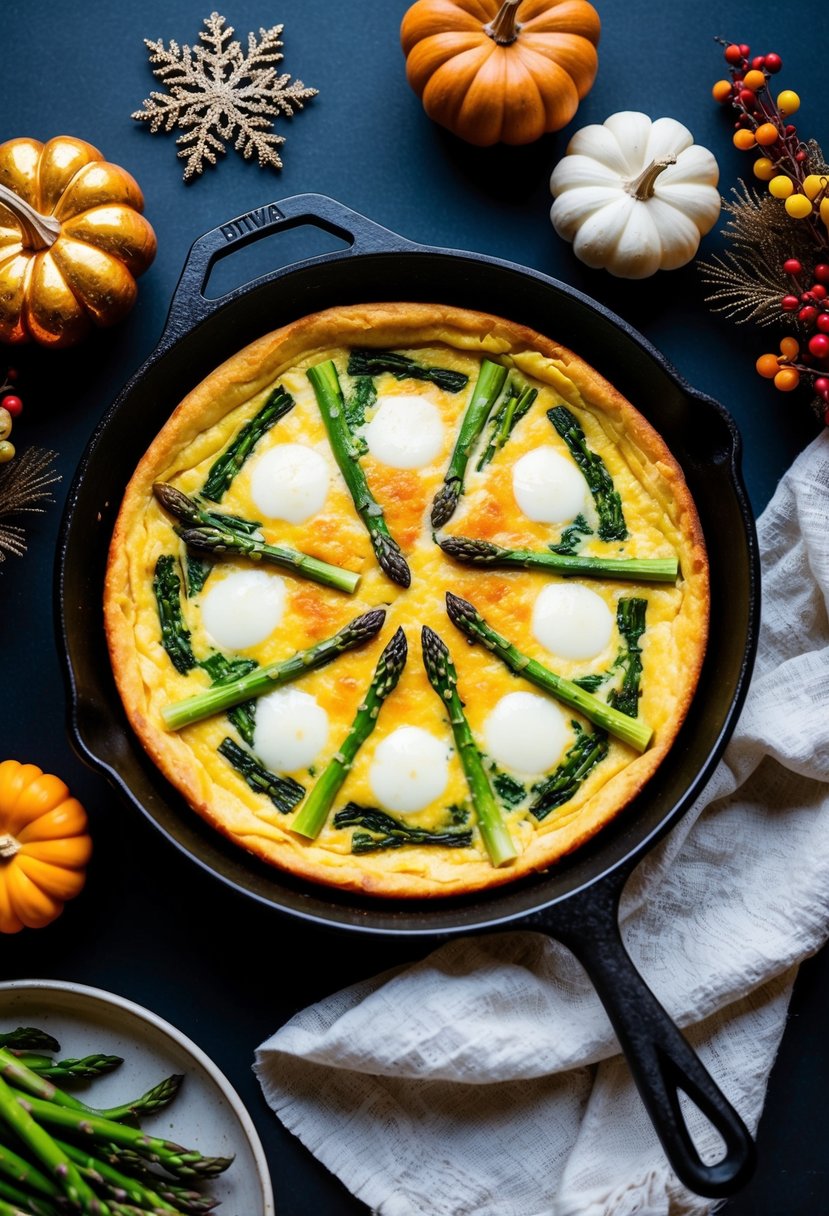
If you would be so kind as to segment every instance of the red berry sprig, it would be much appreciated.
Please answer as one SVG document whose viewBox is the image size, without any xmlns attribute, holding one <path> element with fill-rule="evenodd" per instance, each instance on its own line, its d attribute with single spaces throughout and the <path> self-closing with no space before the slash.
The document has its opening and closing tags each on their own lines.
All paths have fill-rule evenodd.
<svg viewBox="0 0 829 1216">
<path fill-rule="evenodd" d="M 22 413 L 23 403 L 20 397 L 14 392 L 19 372 L 14 368 L 8 368 L 3 377 L 4 382 L 0 387 L 0 464 L 5 464 L 14 457 L 16 449 L 9 439 L 13 425 L 13 421 Z"/>
<path fill-rule="evenodd" d="M 772 197 L 781 201 L 787 216 L 798 225 L 796 245 L 806 250 L 806 255 L 788 257 L 782 262 L 783 282 L 788 276 L 791 288 L 779 299 L 781 318 L 795 324 L 801 339 L 785 337 L 780 344 L 780 354 L 764 354 L 755 362 L 758 374 L 772 380 L 778 390 L 789 393 L 805 381 L 817 395 L 816 410 L 829 426 L 829 214 L 829 177 L 822 162 L 816 145 L 801 142 L 795 126 L 787 120 L 800 108 L 800 97 L 792 90 L 781 90 L 773 100 L 770 79 L 782 69 L 782 58 L 774 52 L 752 57 L 749 45 L 719 41 L 732 79 L 716 81 L 711 93 L 718 103 L 731 106 L 735 116 L 733 143 L 739 150 L 759 150 L 762 154 L 753 164 L 754 177 L 765 183 Z"/>
</svg>

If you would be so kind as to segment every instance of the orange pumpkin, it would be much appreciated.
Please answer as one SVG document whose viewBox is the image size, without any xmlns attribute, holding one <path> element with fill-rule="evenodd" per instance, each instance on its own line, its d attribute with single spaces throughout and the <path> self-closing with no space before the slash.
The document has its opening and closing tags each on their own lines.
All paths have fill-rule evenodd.
<svg viewBox="0 0 829 1216">
<path fill-rule="evenodd" d="M 526 144 L 562 127 L 574 116 L 579 102 L 591 88 L 597 71 L 596 46 L 601 28 L 597 11 L 585 0 L 464 0 L 418 0 L 403 17 L 401 37 L 409 83 L 422 100 L 428 116 L 469 143 L 484 147 L 497 143 Z"/>
<path fill-rule="evenodd" d="M 137 292 L 135 277 L 148 268 L 156 253 L 156 239 L 152 227 L 142 215 L 143 196 L 135 180 L 123 169 L 102 159 L 101 153 L 86 141 L 60 135 L 43 144 L 31 138 L 11 139 L 0 145 L 0 341 L 16 344 L 33 340 L 48 347 L 67 347 L 82 339 L 93 326 L 108 326 L 120 320 L 132 308 Z"/>
<path fill-rule="evenodd" d="M 68 787 L 58 777 L 44 773 L 36 765 L 7 760 L 0 764 L 0 933 L 14 933 L 25 927 L 37 928 L 48 924 L 60 914 L 66 901 L 75 897 L 83 887 L 92 844 L 86 832 L 87 817 L 79 801 L 69 795 Z"/>
</svg>

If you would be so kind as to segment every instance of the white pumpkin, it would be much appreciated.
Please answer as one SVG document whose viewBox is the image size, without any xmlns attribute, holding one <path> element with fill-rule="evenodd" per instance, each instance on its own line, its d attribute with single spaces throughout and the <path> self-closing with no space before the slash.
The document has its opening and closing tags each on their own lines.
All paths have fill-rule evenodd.
<svg viewBox="0 0 829 1216">
<path fill-rule="evenodd" d="M 573 244 L 575 255 L 592 268 L 603 267 L 617 277 L 637 279 L 685 265 L 695 256 L 701 237 L 715 225 L 722 203 L 717 187 L 719 175 L 717 163 L 711 151 L 694 143 L 688 128 L 668 116 L 653 121 L 644 113 L 625 111 L 612 114 L 602 125 L 592 124 L 577 132 L 551 176 L 550 187 L 555 200 L 550 217 L 558 234 Z"/>
</svg>

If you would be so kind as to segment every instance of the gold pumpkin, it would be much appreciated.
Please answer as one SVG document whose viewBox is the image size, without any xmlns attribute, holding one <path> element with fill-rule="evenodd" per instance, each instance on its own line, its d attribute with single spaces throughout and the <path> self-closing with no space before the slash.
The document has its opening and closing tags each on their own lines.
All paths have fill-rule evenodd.
<svg viewBox="0 0 829 1216">
<path fill-rule="evenodd" d="M 527 144 L 566 125 L 593 84 L 598 66 L 596 47 L 600 32 L 600 19 L 587 0 L 418 0 L 404 15 L 400 33 L 408 81 L 420 98 L 429 117 L 472 145 L 489 146 L 499 142 L 515 145 Z"/>
<path fill-rule="evenodd" d="M 154 231 L 143 215 L 143 195 L 133 177 L 121 167 L 106 161 L 93 145 L 71 136 L 57 136 L 44 144 L 32 138 L 15 138 L 0 145 L 0 341 L 17 344 L 33 340 L 47 347 L 69 347 L 84 337 L 94 325 L 104 327 L 120 321 L 132 307 L 137 293 L 135 278 L 149 267 L 157 251 Z"/>
</svg>

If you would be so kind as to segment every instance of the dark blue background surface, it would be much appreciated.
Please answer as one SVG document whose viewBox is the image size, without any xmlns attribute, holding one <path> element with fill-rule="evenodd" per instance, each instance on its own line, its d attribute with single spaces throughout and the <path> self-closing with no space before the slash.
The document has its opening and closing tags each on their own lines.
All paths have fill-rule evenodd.
<svg viewBox="0 0 829 1216">
<path fill-rule="evenodd" d="M 62 478 L 53 508 L 29 523 L 29 553 L 0 565 L 0 607 L 5 681 L 2 708 L 2 753 L 62 774 L 90 811 L 97 848 L 86 891 L 51 928 L 0 942 L 2 977 L 55 976 L 111 989 L 155 1010 L 195 1039 L 230 1077 L 249 1106 L 268 1152 L 280 1216 L 352 1216 L 365 1211 L 268 1112 L 249 1069 L 254 1047 L 295 1012 L 340 987 L 427 952 L 424 942 L 352 941 L 279 919 L 235 896 L 185 862 L 72 753 L 65 730 L 65 698 L 52 621 L 52 565 L 62 503 L 93 426 L 157 341 L 186 252 L 199 233 L 274 199 L 308 191 L 328 194 L 416 242 L 485 252 L 543 270 L 595 297 L 641 330 L 693 385 L 724 401 L 742 430 L 746 479 L 755 511 L 761 511 L 786 467 L 817 430 L 801 397 L 776 394 L 752 370 L 770 340 L 711 314 L 695 267 L 628 284 L 582 266 L 549 225 L 548 177 L 575 128 L 626 108 L 679 118 L 718 156 L 724 194 L 751 163 L 732 148 L 728 120 L 710 98 L 710 85 L 725 72 L 714 35 L 749 41 L 757 52 L 776 49 L 785 59 L 780 83 L 801 93 L 800 130 L 827 141 L 817 3 L 796 6 L 781 31 L 782 5 L 744 1 L 724 6 L 711 0 L 669 7 L 654 0 L 597 3 L 603 22 L 598 81 L 569 128 L 528 148 L 476 150 L 432 126 L 406 83 L 398 36 L 405 0 L 281 0 L 273 5 L 240 0 L 222 10 L 243 40 L 249 30 L 285 22 L 284 70 L 321 90 L 302 113 L 276 127 L 286 138 L 280 174 L 229 155 L 185 187 L 173 135 L 154 135 L 128 117 L 158 83 L 151 75 L 142 38 L 194 42 L 208 8 L 191 0 L 151 0 L 129 7 L 96 0 L 59 9 L 48 0 L 13 0 L 4 6 L 6 44 L 0 138 L 70 134 L 87 139 L 138 178 L 159 243 L 158 260 L 140 282 L 138 305 L 124 324 L 64 354 L 27 349 L 13 355 L 27 407 L 12 436 L 20 449 L 32 443 L 58 450 Z M 754 1183 L 726 1207 L 731 1216 L 816 1216 L 829 1210 L 829 1182 L 823 1133 L 829 1078 L 824 1026 L 829 983 L 826 953 L 802 968 L 760 1131 L 760 1167 Z M 222 263 L 210 284 L 217 294 L 264 271 L 333 245 L 316 230 L 300 230 L 264 241 Z M 722 243 L 714 233 L 702 245 L 710 253 Z"/>
</svg>

